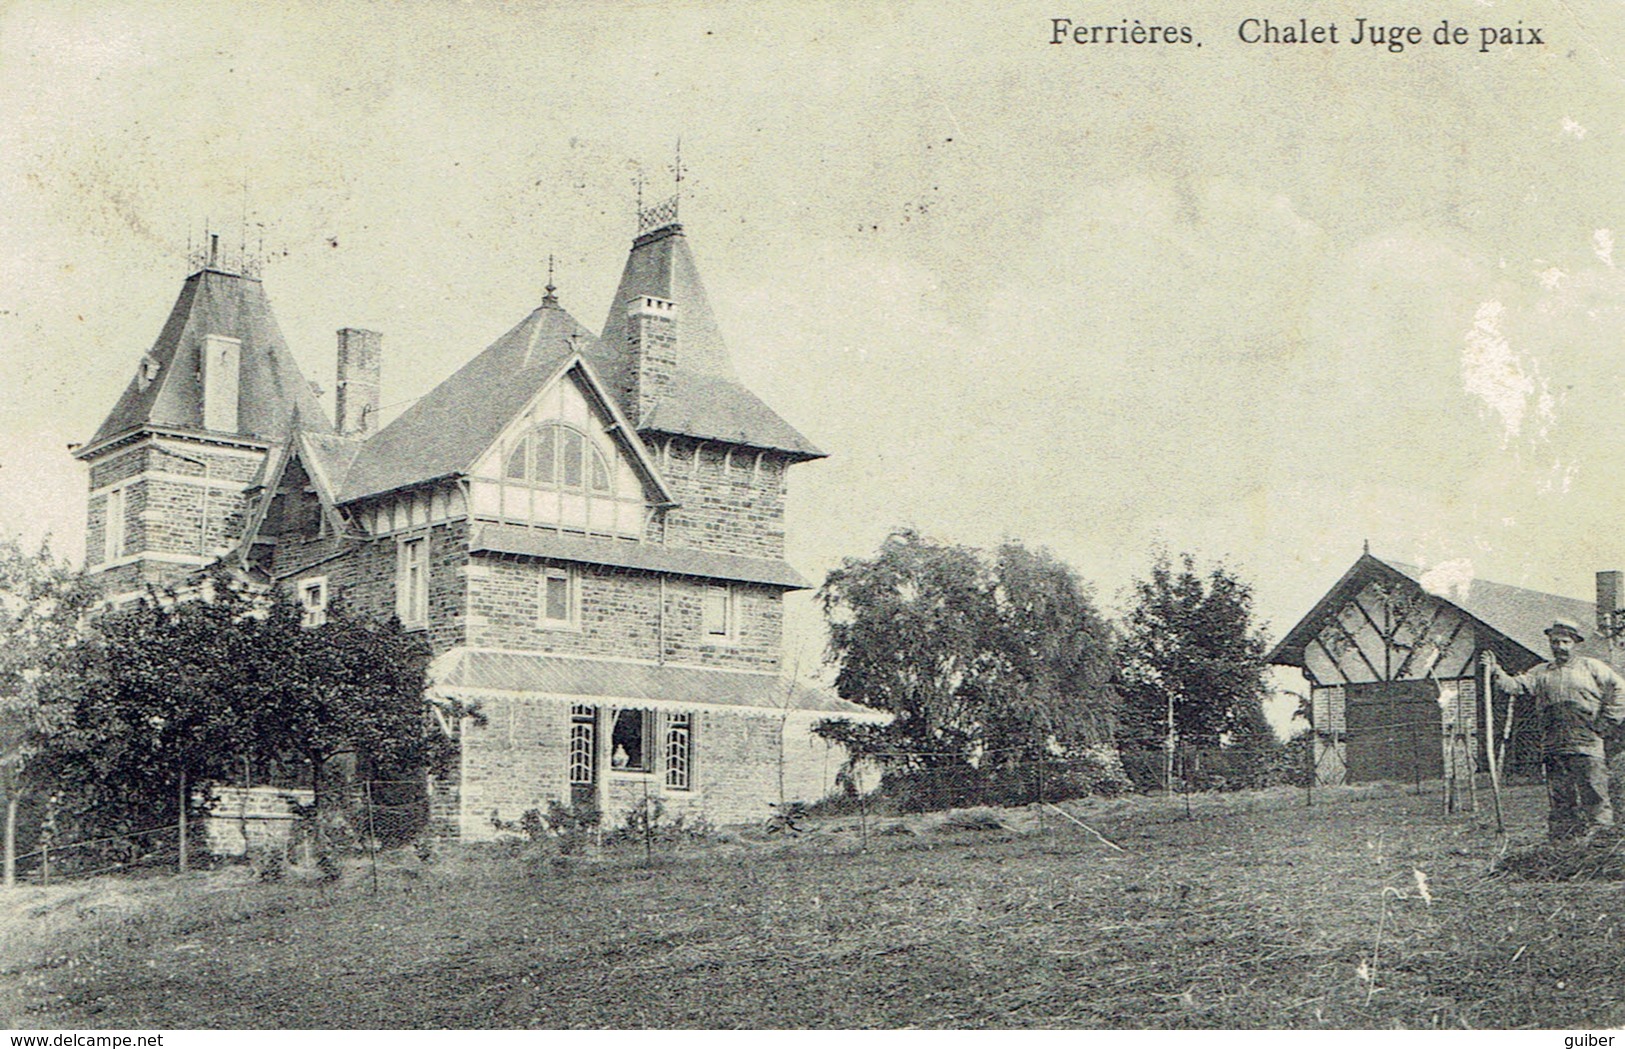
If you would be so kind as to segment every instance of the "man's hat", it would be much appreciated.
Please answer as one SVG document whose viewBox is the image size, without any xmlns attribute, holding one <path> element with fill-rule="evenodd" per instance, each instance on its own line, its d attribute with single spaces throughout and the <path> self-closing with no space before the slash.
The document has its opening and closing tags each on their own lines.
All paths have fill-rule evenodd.
<svg viewBox="0 0 1625 1049">
<path fill-rule="evenodd" d="M 1587 639 L 1579 625 L 1573 620 L 1565 618 L 1559 618 L 1554 620 L 1551 626 L 1544 631 L 1549 637 L 1558 634 L 1567 634 L 1573 637 L 1576 642 L 1583 642 Z"/>
</svg>

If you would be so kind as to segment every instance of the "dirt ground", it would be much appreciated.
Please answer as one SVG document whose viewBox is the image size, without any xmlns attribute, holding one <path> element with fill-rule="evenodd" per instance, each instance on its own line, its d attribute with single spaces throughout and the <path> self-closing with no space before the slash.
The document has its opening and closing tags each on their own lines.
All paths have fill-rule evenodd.
<svg viewBox="0 0 1625 1049">
<path fill-rule="evenodd" d="M 1383 786 L 1317 791 L 1311 807 L 1300 790 L 1192 798 L 1090 800 L 1064 806 L 1087 830 L 1052 810 L 994 810 L 887 821 L 825 820 L 793 838 L 755 832 L 646 859 L 640 848 L 585 859 L 514 847 L 449 849 L 428 863 L 409 852 L 384 856 L 375 886 L 367 863 L 352 863 L 341 882 L 258 884 L 242 866 L 173 876 L 22 887 L 0 900 L 0 1024 L 24 1029 L 669 1027 L 1594 1028 L 1625 1026 L 1625 888 L 1604 879 L 1534 881 L 1496 870 L 1504 858 L 1484 796 L 1478 815 L 1442 813 L 1438 793 Z M 1510 856 L 1541 836 L 1542 790 L 1523 786 L 1508 794 Z"/>
</svg>

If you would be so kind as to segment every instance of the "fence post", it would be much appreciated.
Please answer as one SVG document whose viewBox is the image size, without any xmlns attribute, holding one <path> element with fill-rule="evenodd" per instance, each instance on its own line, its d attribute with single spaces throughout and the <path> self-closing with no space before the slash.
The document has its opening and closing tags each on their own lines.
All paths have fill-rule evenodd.
<svg viewBox="0 0 1625 1049">
<path fill-rule="evenodd" d="M 642 817 L 645 851 L 645 866 L 652 866 L 652 825 L 648 786 L 648 779 L 643 779 L 643 788 Z M 781 814 L 785 811 L 781 808 Z"/>
<path fill-rule="evenodd" d="M 188 870 L 188 837 L 187 814 L 187 778 L 184 771 L 180 774 L 179 793 L 179 821 L 178 826 L 179 836 L 178 840 L 179 848 L 178 864 L 179 872 L 184 873 Z"/>
<path fill-rule="evenodd" d="M 374 820 L 374 810 L 371 787 L 371 780 L 363 781 L 364 791 L 364 802 L 366 806 L 367 818 L 367 844 L 371 869 L 372 894 L 377 895 L 379 891 L 377 857 L 377 844 Z"/>
<path fill-rule="evenodd" d="M 1045 832 L 1044 810 L 1045 798 L 1045 761 L 1046 749 L 1041 745 L 1038 753 L 1037 766 L 1037 798 L 1038 804 L 1037 813 L 1038 829 L 1041 840 L 1044 836 Z"/>
<path fill-rule="evenodd" d="M 1319 762 L 1316 755 L 1316 745 L 1319 740 L 1319 735 L 1311 728 L 1306 753 L 1307 774 L 1306 779 L 1306 807 L 1313 807 L 1313 790 L 1315 781 L 1318 777 Z"/>
<path fill-rule="evenodd" d="M 866 851 L 868 842 L 868 793 L 864 791 L 860 781 L 859 785 L 860 827 L 860 849 Z"/>
<path fill-rule="evenodd" d="M 14 793 L 8 790 L 6 809 L 4 835 L 4 886 L 11 889 L 15 884 L 15 828 L 18 803 Z"/>
</svg>

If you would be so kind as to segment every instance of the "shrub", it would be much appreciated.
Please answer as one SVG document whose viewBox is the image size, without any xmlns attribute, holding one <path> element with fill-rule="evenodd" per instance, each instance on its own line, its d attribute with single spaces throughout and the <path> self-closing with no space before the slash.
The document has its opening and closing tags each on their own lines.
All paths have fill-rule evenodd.
<svg viewBox="0 0 1625 1049">
<path fill-rule="evenodd" d="M 287 864 L 286 849 L 279 844 L 250 847 L 247 852 L 247 860 L 256 880 L 263 883 L 277 883 L 284 880 Z"/>
<path fill-rule="evenodd" d="M 714 828 L 703 816 L 690 821 L 684 813 L 670 820 L 665 819 L 665 806 L 659 798 L 639 802 L 628 810 L 621 825 L 603 836 L 606 845 L 632 844 L 669 850 L 683 844 L 692 844 L 709 840 L 715 836 Z"/>
<path fill-rule="evenodd" d="M 534 842 L 543 834 L 552 835 L 561 854 L 569 855 L 581 852 L 593 841 L 602 823 L 602 814 L 596 807 L 588 804 L 563 805 L 556 801 L 550 801 L 545 817 L 535 810 L 528 811 L 520 820 Z M 537 817 L 533 822 L 530 818 L 533 814 Z"/>
</svg>

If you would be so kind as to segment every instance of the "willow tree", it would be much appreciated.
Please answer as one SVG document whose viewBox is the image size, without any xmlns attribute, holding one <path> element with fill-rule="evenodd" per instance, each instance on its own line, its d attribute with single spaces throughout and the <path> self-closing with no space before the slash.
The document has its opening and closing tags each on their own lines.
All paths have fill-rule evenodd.
<svg viewBox="0 0 1625 1049">
<path fill-rule="evenodd" d="M 971 766 L 981 770 L 1053 757 L 1067 745 L 1110 740 L 1115 698 L 1111 684 L 1111 631 L 1095 608 L 1089 589 L 1072 569 L 1044 550 L 1009 541 L 991 553 L 927 539 L 910 529 L 889 534 L 873 558 L 850 558 L 828 575 L 817 595 L 830 625 L 829 658 L 838 665 L 836 687 L 841 697 L 892 713 L 891 723 L 874 727 L 836 718 L 820 725 L 820 734 L 844 744 L 852 754 L 923 768 Z"/>
</svg>

